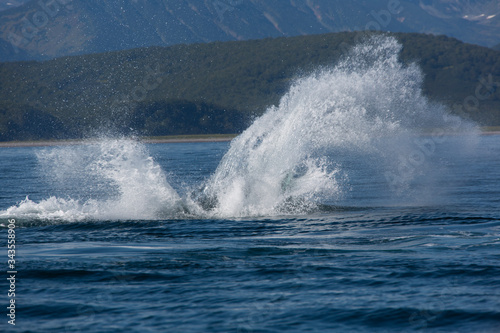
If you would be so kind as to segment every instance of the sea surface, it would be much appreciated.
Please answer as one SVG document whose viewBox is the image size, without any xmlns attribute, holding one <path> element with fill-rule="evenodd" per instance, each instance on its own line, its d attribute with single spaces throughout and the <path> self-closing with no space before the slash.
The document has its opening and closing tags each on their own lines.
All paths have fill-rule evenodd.
<svg viewBox="0 0 500 333">
<path fill-rule="evenodd" d="M 1 332 L 210 332 L 264 333 L 287 332 L 500 332 L 500 135 L 480 135 L 476 125 L 451 113 L 446 107 L 428 99 L 422 94 L 423 74 L 416 64 L 401 64 L 397 58 L 402 46 L 393 38 L 380 36 L 356 47 L 336 65 L 296 79 L 277 106 L 271 106 L 232 142 L 204 143 L 145 144 L 136 138 L 104 134 L 70 146 L 0 148 L 0 238 L 3 260 Z M 7 244 L 14 239 L 15 253 L 7 251 Z M 15 312 L 15 327 L 7 322 Z M 14 299 L 15 309 L 6 309 Z M 15 281 L 6 280 L 14 273 Z"/>
<path fill-rule="evenodd" d="M 58 212 L 59 218 L 43 217 L 51 207 L 27 207 L 16 215 L 17 270 L 15 331 L 26 332 L 366 332 L 500 332 L 500 136 L 481 136 L 474 152 L 467 158 L 447 165 L 447 171 L 434 186 L 440 189 L 438 197 L 414 198 L 407 202 L 396 200 L 399 195 L 389 194 L 385 182 L 376 182 L 368 170 L 356 170 L 352 188 L 337 205 L 304 214 L 226 218 L 184 218 L 113 220 L 90 218 L 74 219 L 78 214 L 69 210 Z M 7 248 L 6 210 L 19 204 L 28 195 L 33 202 L 43 202 L 47 195 L 78 192 L 71 183 L 60 184 L 43 173 L 37 154 L 75 150 L 83 147 L 21 147 L 0 149 L 0 198 L 2 247 Z M 209 177 L 228 148 L 228 143 L 145 144 L 148 152 L 168 175 L 173 187 L 180 191 Z M 1 331 L 14 331 L 4 313 Z M 7 285 L 2 283 L 5 304 Z M 439 155 L 447 151 L 444 143 Z M 75 180 L 74 185 L 81 186 L 81 180 Z"/>
</svg>

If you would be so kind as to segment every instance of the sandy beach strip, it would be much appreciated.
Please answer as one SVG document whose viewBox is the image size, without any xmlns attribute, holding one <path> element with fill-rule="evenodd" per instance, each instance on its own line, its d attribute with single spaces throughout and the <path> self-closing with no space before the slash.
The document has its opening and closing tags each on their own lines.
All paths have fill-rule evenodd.
<svg viewBox="0 0 500 333">
<path fill-rule="evenodd" d="M 196 135 L 176 136 L 154 137 L 150 137 L 142 138 L 141 141 L 147 143 L 185 143 L 208 142 L 225 142 L 230 141 L 238 135 L 236 134 L 223 134 L 219 135 Z"/>
<path fill-rule="evenodd" d="M 151 137 L 138 138 L 138 141 L 146 143 L 156 144 L 165 143 L 187 143 L 220 142 L 224 142 L 231 141 L 238 134 L 223 134 L 219 135 L 187 135 L 173 136 Z M 56 146 L 83 145 L 81 144 L 95 144 L 100 140 L 96 139 L 82 139 L 78 140 L 52 140 L 30 141 L 12 141 L 0 142 L 0 148 L 17 147 L 33 147 Z M 500 135 L 500 131 L 497 127 L 493 130 L 484 128 L 480 135 Z"/>
<path fill-rule="evenodd" d="M 157 143 L 192 143 L 201 142 L 224 142 L 231 141 L 237 134 L 229 134 L 227 135 L 190 135 L 176 136 L 154 137 L 137 138 L 140 142 L 156 144 Z M 94 144 L 98 142 L 98 139 L 81 139 L 77 140 L 51 140 L 29 141 L 12 141 L 0 142 L 0 148 L 5 147 L 33 147 L 56 146 L 64 146 L 88 144 Z"/>
</svg>

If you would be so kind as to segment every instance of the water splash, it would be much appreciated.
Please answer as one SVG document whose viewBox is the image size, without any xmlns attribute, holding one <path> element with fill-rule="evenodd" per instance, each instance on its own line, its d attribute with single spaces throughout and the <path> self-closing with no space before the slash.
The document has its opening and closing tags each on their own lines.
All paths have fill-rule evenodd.
<svg viewBox="0 0 500 333">
<path fill-rule="evenodd" d="M 405 65 L 397 60 L 402 46 L 392 37 L 377 36 L 356 47 L 334 67 L 323 69 L 295 81 L 276 107 L 271 107 L 244 132 L 235 139 L 213 175 L 196 191 L 181 198 L 169 184 L 164 173 L 142 144 L 132 140 L 102 140 L 83 153 L 68 147 L 39 155 L 40 164 L 58 166 L 47 172 L 60 178 L 61 185 L 70 174 L 74 183 L 82 174 L 87 189 L 66 199 L 52 197 L 37 204 L 28 199 L 8 209 L 5 214 L 70 219 L 141 219 L 172 218 L 185 213 L 203 217 L 233 217 L 307 213 L 326 202 L 334 205 L 349 190 L 351 171 L 348 166 L 340 164 L 341 156 L 354 156 L 354 163 L 371 163 L 376 170 L 375 175 L 387 181 L 387 190 L 396 193 L 409 193 L 416 180 L 424 185 L 439 168 L 434 161 L 435 146 L 443 142 L 446 134 L 460 133 L 464 137 L 463 144 L 477 132 L 474 125 L 448 113 L 444 106 L 429 101 L 422 93 L 423 74 L 416 64 Z M 433 134 L 422 139 L 422 133 Z"/>
<path fill-rule="evenodd" d="M 414 138 L 423 130 L 434 128 L 444 128 L 447 132 L 458 131 L 469 131 L 473 126 L 462 121 L 460 126 L 451 127 L 449 119 L 457 118 L 447 114 L 443 106 L 431 103 L 422 94 L 421 88 L 423 76 L 419 68 L 414 64 L 406 66 L 397 61 L 401 46 L 394 38 L 378 36 L 361 45 L 354 47 L 351 53 L 331 69 L 325 69 L 296 81 L 277 107 L 272 107 L 241 135 L 232 142 L 230 149 L 204 189 L 204 195 L 211 200 L 213 214 L 222 216 L 268 215 L 309 211 L 320 200 L 334 201 L 341 195 L 346 184 L 346 170 L 335 164 L 335 154 L 344 151 L 376 160 L 388 170 L 397 171 L 402 159 L 414 148 Z M 416 170 L 406 173 L 398 185 L 398 190 L 404 190 L 424 167 L 424 163 Z"/>
<path fill-rule="evenodd" d="M 25 218 L 67 220 L 72 221 L 93 219 L 102 220 L 154 219 L 174 216 L 182 211 L 181 199 L 168 182 L 165 174 L 159 165 L 152 158 L 142 143 L 129 139 L 103 139 L 84 145 L 60 147 L 40 152 L 37 156 L 42 169 L 47 174 L 52 176 L 53 187 L 62 186 L 59 190 L 70 197 L 66 199 L 55 195 L 37 203 L 27 198 L 18 205 L 9 208 L 3 215 Z M 65 184 L 72 184 L 70 189 L 64 188 Z"/>
</svg>

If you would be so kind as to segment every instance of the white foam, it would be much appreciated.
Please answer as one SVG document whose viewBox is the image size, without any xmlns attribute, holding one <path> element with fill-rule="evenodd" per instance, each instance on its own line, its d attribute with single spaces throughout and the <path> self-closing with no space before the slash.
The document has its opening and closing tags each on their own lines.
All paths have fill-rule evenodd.
<svg viewBox="0 0 500 333">
<path fill-rule="evenodd" d="M 414 149 L 413 137 L 422 128 L 442 127 L 449 128 L 443 117 L 447 112 L 443 106 L 430 103 L 422 94 L 423 75 L 415 63 L 405 66 L 397 60 L 401 47 L 395 38 L 379 36 L 357 46 L 336 66 L 297 80 L 280 102 L 279 107 L 271 107 L 242 134 L 233 141 L 228 152 L 204 189 L 204 194 L 215 203 L 211 212 L 218 216 L 268 215 L 308 211 L 315 202 L 326 200 L 330 202 L 341 196 L 347 170 L 337 164 L 336 157 L 328 152 L 334 149 L 360 153 L 366 157 L 375 155 L 389 168 L 396 168 L 402 158 Z M 407 185 L 414 179 L 416 172 L 405 173 L 403 183 Z M 467 127 L 463 121 L 459 127 Z"/>
<path fill-rule="evenodd" d="M 428 101 L 422 94 L 423 74 L 415 64 L 404 65 L 397 59 L 402 46 L 392 37 L 377 36 L 356 47 L 334 67 L 320 70 L 308 76 L 296 80 L 282 98 L 278 107 L 271 107 L 245 131 L 231 142 L 230 148 L 221 161 L 216 171 L 202 187 L 201 193 L 189 193 L 182 199 L 169 184 L 165 173 L 149 154 L 144 145 L 134 140 L 103 139 L 92 145 L 55 148 L 43 152 L 38 156 L 42 170 L 59 184 L 81 184 L 79 192 L 70 194 L 68 198 L 52 196 L 37 203 L 27 199 L 3 212 L 0 216 L 14 216 L 45 219 L 80 220 L 89 219 L 106 220 L 175 218 L 186 213 L 200 217 L 225 217 L 262 216 L 307 213 L 319 203 L 327 202 L 335 204 L 349 186 L 350 169 L 341 164 L 340 152 L 346 156 L 356 156 L 358 163 L 373 163 L 378 165 L 380 174 L 393 172 L 399 192 L 407 191 L 413 181 L 421 174 L 432 175 L 437 168 L 432 163 L 433 145 L 437 145 L 442 139 L 431 143 L 414 141 L 421 131 L 439 127 L 445 132 L 471 131 L 474 126 L 458 117 L 448 115 L 445 107 Z M 419 152 L 425 160 L 418 162 L 418 167 L 407 167 L 413 152 Z"/>
<path fill-rule="evenodd" d="M 72 195 L 77 196 L 95 195 L 99 198 L 82 199 L 50 197 L 37 203 L 27 198 L 18 204 L 0 213 L 0 216 L 15 216 L 21 218 L 50 219 L 73 221 L 77 221 L 89 219 L 106 220 L 151 219 L 164 218 L 175 216 L 181 209 L 180 198 L 174 189 L 170 186 L 162 169 L 149 155 L 144 145 L 134 140 L 124 139 L 102 139 L 94 144 L 79 146 L 70 146 L 54 148 L 39 153 L 38 157 L 41 167 L 55 183 L 63 185 L 68 182 L 79 190 Z"/>
</svg>

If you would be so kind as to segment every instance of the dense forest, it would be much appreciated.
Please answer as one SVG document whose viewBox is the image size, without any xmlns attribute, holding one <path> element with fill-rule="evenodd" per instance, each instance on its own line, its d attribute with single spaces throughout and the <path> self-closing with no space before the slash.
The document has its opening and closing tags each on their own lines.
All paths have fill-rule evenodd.
<svg viewBox="0 0 500 333">
<path fill-rule="evenodd" d="M 106 53 L 67 57 L 41 62 L 0 63 L 0 141 L 83 137 L 104 129 L 110 129 L 117 132 L 132 132 L 141 135 L 236 133 L 244 129 L 253 118 L 263 113 L 269 105 L 277 104 L 293 79 L 307 74 L 322 66 L 333 66 L 348 48 L 367 36 L 367 32 L 348 32 L 319 35 L 234 42 L 223 42 L 165 47 L 153 47 Z M 455 39 L 442 36 L 397 33 L 393 34 L 403 45 L 401 62 L 417 62 L 425 74 L 424 93 L 430 98 L 447 104 L 453 112 L 466 116 L 484 125 L 500 126 L 500 51 L 463 43 Z"/>
</svg>

